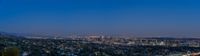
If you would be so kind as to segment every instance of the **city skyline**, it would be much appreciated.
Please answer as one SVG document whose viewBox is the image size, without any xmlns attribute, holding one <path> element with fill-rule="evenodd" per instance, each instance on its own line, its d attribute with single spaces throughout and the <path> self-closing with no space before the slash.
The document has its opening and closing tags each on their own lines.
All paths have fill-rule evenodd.
<svg viewBox="0 0 200 56">
<path fill-rule="evenodd" d="M 132 33 L 137 36 L 166 36 L 181 37 L 179 36 L 186 37 L 200 37 L 200 31 L 198 31 L 200 27 L 200 22 L 198 22 L 200 17 L 200 6 L 199 1 L 191 0 L 165 0 L 161 1 L 157 0 L 125 0 L 127 1 L 119 0 L 64 0 L 0 0 L 0 31 L 8 32 L 21 33 L 44 33 L 65 35 L 66 33 L 73 32 L 128 32 Z"/>
</svg>

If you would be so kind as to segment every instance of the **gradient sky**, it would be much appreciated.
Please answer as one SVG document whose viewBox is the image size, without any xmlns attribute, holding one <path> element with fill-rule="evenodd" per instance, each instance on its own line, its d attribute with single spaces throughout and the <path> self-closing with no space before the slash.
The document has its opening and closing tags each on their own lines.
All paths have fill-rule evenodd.
<svg viewBox="0 0 200 56">
<path fill-rule="evenodd" d="M 23 33 L 48 33 L 50 34 L 55 33 L 60 34 L 64 34 L 68 32 L 129 32 L 133 33 L 138 36 L 173 36 L 196 37 L 200 37 L 200 1 L 196 0 L 0 0 L 0 31 L 8 32 Z"/>
</svg>

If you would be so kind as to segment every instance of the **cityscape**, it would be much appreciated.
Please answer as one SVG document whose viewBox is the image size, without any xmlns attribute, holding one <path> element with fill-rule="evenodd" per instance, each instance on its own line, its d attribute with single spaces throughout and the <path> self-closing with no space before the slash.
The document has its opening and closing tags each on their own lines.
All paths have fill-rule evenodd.
<svg viewBox="0 0 200 56">
<path fill-rule="evenodd" d="M 200 56 L 200 0 L 0 0 L 0 56 Z"/>
<path fill-rule="evenodd" d="M 65 37 L 60 37 L 48 38 L 40 37 L 42 38 L 36 37 L 28 37 L 18 36 L 0 33 L 0 48 L 1 56 L 48 56 L 199 56 L 200 54 L 200 39 L 198 38 L 170 38 L 164 37 L 166 38 L 160 37 L 149 37 L 145 38 L 131 37 L 124 37 L 122 38 L 114 36 L 95 35 L 75 36 L 76 35 Z"/>
</svg>

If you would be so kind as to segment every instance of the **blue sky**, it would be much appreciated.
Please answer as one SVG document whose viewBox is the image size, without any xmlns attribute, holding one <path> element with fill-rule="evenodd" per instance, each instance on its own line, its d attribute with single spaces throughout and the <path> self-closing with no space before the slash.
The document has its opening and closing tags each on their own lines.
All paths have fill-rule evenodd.
<svg viewBox="0 0 200 56">
<path fill-rule="evenodd" d="M 0 31 L 10 32 L 23 33 L 49 33 L 49 34 L 53 33 L 64 34 L 68 32 L 130 32 L 136 34 L 134 35 L 143 36 L 173 36 L 196 37 L 200 37 L 200 30 L 199 32 L 200 26 L 200 18 L 200 1 L 196 0 L 0 0 Z"/>
</svg>

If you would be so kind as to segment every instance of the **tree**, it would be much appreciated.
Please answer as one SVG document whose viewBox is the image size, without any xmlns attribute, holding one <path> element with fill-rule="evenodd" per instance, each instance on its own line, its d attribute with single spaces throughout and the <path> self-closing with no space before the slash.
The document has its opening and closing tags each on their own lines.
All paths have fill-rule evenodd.
<svg viewBox="0 0 200 56">
<path fill-rule="evenodd" d="M 14 47 L 10 47 L 8 48 L 4 48 L 3 53 L 2 51 L 2 56 L 19 56 L 20 54 L 20 52 L 18 48 Z"/>
</svg>

